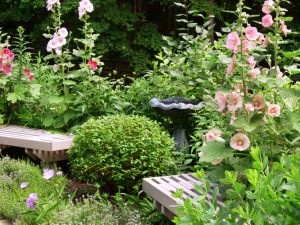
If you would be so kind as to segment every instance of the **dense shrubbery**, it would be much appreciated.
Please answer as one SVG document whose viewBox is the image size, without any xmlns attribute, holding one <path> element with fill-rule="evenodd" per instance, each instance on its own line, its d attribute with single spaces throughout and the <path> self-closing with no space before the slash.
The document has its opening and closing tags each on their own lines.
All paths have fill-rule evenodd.
<svg viewBox="0 0 300 225">
<path fill-rule="evenodd" d="M 117 116 L 107 116 L 97 119 L 91 119 L 80 127 L 76 133 L 73 146 L 68 152 L 72 171 L 75 177 L 79 179 L 111 186 L 112 189 L 118 187 L 130 190 L 140 185 L 140 182 L 143 177 L 175 173 L 176 171 L 171 152 L 174 146 L 174 142 L 168 134 L 162 130 L 156 122 L 150 120 L 145 117 L 116 115 Z"/>
</svg>

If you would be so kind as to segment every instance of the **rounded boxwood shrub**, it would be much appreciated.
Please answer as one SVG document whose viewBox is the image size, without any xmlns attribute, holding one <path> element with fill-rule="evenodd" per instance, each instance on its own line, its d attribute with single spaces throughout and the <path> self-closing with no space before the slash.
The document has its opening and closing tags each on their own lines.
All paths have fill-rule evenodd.
<svg viewBox="0 0 300 225">
<path fill-rule="evenodd" d="M 174 142 L 170 135 L 162 130 L 158 123 L 151 120 L 145 117 L 141 116 L 111 115 L 96 119 L 91 119 L 80 127 L 77 131 L 74 139 L 72 148 L 68 151 L 70 162 L 72 172 L 76 178 L 94 183 L 99 183 L 103 185 L 109 185 L 112 191 L 116 187 L 131 191 L 134 186 L 139 185 L 142 178 L 145 177 L 176 173 L 176 167 L 171 152 L 174 146 Z"/>
</svg>

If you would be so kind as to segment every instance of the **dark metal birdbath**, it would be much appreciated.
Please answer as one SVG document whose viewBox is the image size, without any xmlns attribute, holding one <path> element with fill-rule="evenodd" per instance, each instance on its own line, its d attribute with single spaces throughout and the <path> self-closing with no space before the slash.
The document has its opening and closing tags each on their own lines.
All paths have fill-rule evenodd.
<svg viewBox="0 0 300 225">
<path fill-rule="evenodd" d="M 170 97 L 172 98 L 160 99 L 154 98 L 150 100 L 149 105 L 153 108 L 157 109 L 160 114 L 170 117 L 173 123 L 174 128 L 173 133 L 173 137 L 176 142 L 176 149 L 183 152 L 189 152 L 189 144 L 186 135 L 185 131 L 187 126 L 188 119 L 188 115 L 195 110 L 201 109 L 204 105 L 198 100 L 192 100 L 179 97 Z"/>
</svg>

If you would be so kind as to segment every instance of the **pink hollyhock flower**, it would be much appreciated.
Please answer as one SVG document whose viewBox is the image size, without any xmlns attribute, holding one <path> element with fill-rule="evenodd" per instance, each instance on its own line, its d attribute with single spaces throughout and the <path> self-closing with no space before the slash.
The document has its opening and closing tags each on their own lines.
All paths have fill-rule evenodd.
<svg viewBox="0 0 300 225">
<path fill-rule="evenodd" d="M 31 193 L 26 201 L 26 204 L 27 208 L 36 208 L 36 206 L 38 199 L 38 195 L 35 193 Z"/>
<path fill-rule="evenodd" d="M 240 93 L 234 91 L 228 94 L 226 99 L 227 107 L 228 111 L 233 113 L 234 112 L 241 108 L 242 108 L 242 98 L 240 94 Z"/>
<path fill-rule="evenodd" d="M 236 67 L 236 64 L 235 63 L 231 63 L 227 65 L 227 71 L 226 71 L 228 75 L 233 75 L 233 73 Z"/>
<path fill-rule="evenodd" d="M 90 69 L 95 70 L 97 69 L 97 62 L 92 60 L 89 60 L 87 63 L 90 68 Z"/>
<path fill-rule="evenodd" d="M 55 174 L 55 171 L 52 169 L 44 169 L 43 172 L 43 178 L 47 180 L 51 179 Z"/>
<path fill-rule="evenodd" d="M 216 165 L 222 162 L 224 158 L 218 158 L 220 159 L 215 159 L 210 162 L 214 165 Z"/>
<path fill-rule="evenodd" d="M 213 130 L 210 130 L 205 134 L 207 142 L 208 141 L 213 141 L 224 142 L 226 141 L 222 138 L 221 137 L 222 132 L 220 130 L 216 129 L 211 129 Z"/>
<path fill-rule="evenodd" d="M 256 61 L 255 61 L 253 56 L 251 56 L 245 61 L 249 64 L 250 68 L 254 68 L 256 64 Z"/>
<path fill-rule="evenodd" d="M 60 47 L 61 47 L 66 44 L 66 38 L 61 36 L 59 36 L 55 39 L 56 41 L 57 47 L 55 48 Z"/>
<path fill-rule="evenodd" d="M 7 55 L 12 52 L 7 48 L 3 48 L 2 51 L 2 55 Z"/>
<path fill-rule="evenodd" d="M 22 72 L 23 75 L 30 75 L 31 74 L 31 70 L 29 69 L 23 69 Z"/>
<path fill-rule="evenodd" d="M 7 62 L 8 61 L 12 61 L 14 58 L 14 53 L 10 52 L 6 57 Z"/>
<path fill-rule="evenodd" d="M 248 112 L 253 112 L 254 111 L 254 107 L 251 103 L 247 103 L 246 105 L 245 103 L 245 110 Z"/>
<path fill-rule="evenodd" d="M 263 41 L 261 46 L 264 47 L 266 47 L 270 42 L 270 41 L 269 37 L 266 36 Z"/>
<path fill-rule="evenodd" d="M 283 71 L 282 73 L 280 69 L 277 65 L 276 74 L 277 79 L 278 78 L 282 78 L 283 74 Z M 273 66 L 272 69 L 275 69 Z"/>
<path fill-rule="evenodd" d="M 78 8 L 79 19 L 83 17 L 84 16 L 86 12 L 85 8 L 81 7 Z"/>
<path fill-rule="evenodd" d="M 244 134 L 242 133 L 238 133 L 234 135 L 231 139 L 230 144 L 231 148 L 232 148 L 239 151 L 243 151 L 249 148 L 250 146 L 250 142 L 249 138 Z"/>
<path fill-rule="evenodd" d="M 57 38 L 54 38 L 50 40 L 49 41 L 47 45 L 47 51 L 50 50 L 50 52 L 53 48 L 54 49 L 58 47 L 58 43 Z"/>
<path fill-rule="evenodd" d="M 280 21 L 280 27 L 284 35 L 287 36 L 288 33 L 291 32 L 291 29 L 288 29 L 285 23 L 285 21 Z"/>
<path fill-rule="evenodd" d="M 262 33 L 258 33 L 259 35 L 257 41 L 258 44 L 262 44 L 265 39 L 264 35 Z"/>
<path fill-rule="evenodd" d="M 63 27 L 58 30 L 58 35 L 64 38 L 68 36 L 68 32 L 66 28 Z"/>
<path fill-rule="evenodd" d="M 94 9 L 94 7 L 92 3 L 91 4 L 90 0 L 82 0 L 79 4 L 78 10 L 79 14 L 79 19 L 83 17 L 86 13 L 87 12 L 91 13 Z"/>
<path fill-rule="evenodd" d="M 280 115 L 280 105 L 276 104 L 271 104 L 268 109 L 267 111 L 267 115 L 269 115 L 273 117 L 279 117 Z"/>
<path fill-rule="evenodd" d="M 58 0 L 47 0 L 47 10 L 50 11 L 53 7 L 55 4 L 60 5 L 60 1 Z"/>
<path fill-rule="evenodd" d="M 22 189 L 26 189 L 28 187 L 29 183 L 30 182 L 22 182 L 20 185 L 21 190 Z"/>
<path fill-rule="evenodd" d="M 236 115 L 233 114 L 230 119 L 230 125 L 233 125 L 234 123 L 237 119 Z"/>
<path fill-rule="evenodd" d="M 242 45 L 241 44 L 241 41 L 239 37 L 237 32 L 231 32 L 228 36 L 226 42 L 226 48 L 227 48 L 235 52 L 238 50 L 238 46 Z"/>
<path fill-rule="evenodd" d="M 205 153 L 201 151 L 199 152 L 198 153 L 198 157 L 200 158 L 206 155 L 205 154 Z"/>
<path fill-rule="evenodd" d="M 58 56 L 62 55 L 62 51 L 61 48 L 57 48 L 56 47 L 55 52 Z"/>
<path fill-rule="evenodd" d="M 272 13 L 273 9 L 274 1 L 272 0 L 266 0 L 263 5 L 262 10 L 262 12 L 266 13 L 264 14 L 268 14 Z"/>
<path fill-rule="evenodd" d="M 256 94 L 253 99 L 252 102 L 252 106 L 253 104 L 254 109 L 259 110 L 264 108 L 265 106 L 265 100 L 263 96 L 258 94 Z"/>
<path fill-rule="evenodd" d="M 253 41 L 249 41 L 245 39 L 245 40 L 242 41 L 243 50 L 242 48 L 243 53 L 247 53 L 251 51 L 252 49 L 256 47 L 256 43 Z"/>
<path fill-rule="evenodd" d="M 268 14 L 263 17 L 262 18 L 262 26 L 264 27 L 268 27 L 272 26 L 274 22 L 272 16 L 269 14 Z"/>
<path fill-rule="evenodd" d="M 3 65 L 2 67 L 2 70 L 5 75 L 11 72 L 13 68 L 11 64 L 7 65 Z"/>
<path fill-rule="evenodd" d="M 261 72 L 259 68 L 254 68 L 250 70 L 250 78 L 253 79 L 254 79 L 261 74 Z"/>
<path fill-rule="evenodd" d="M 34 76 L 31 75 L 27 78 L 31 81 L 34 80 Z"/>
<path fill-rule="evenodd" d="M 219 91 L 215 93 L 215 99 L 217 103 L 218 107 L 218 110 L 216 111 L 223 112 L 225 110 L 226 106 L 226 102 L 227 94 Z"/>
<path fill-rule="evenodd" d="M 244 31 L 245 33 L 246 38 L 251 41 L 253 41 L 257 40 L 259 36 L 259 32 L 258 32 L 256 27 L 254 27 L 248 26 L 250 27 L 246 27 Z"/>
</svg>

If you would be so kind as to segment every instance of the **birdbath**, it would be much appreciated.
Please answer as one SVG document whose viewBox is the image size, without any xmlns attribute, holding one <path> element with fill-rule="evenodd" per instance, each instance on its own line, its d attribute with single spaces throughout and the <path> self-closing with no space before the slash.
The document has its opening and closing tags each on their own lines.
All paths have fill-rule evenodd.
<svg viewBox="0 0 300 225">
<path fill-rule="evenodd" d="M 187 99 L 179 97 L 173 97 L 169 98 L 163 99 L 154 98 L 150 100 L 149 105 L 154 108 L 162 115 L 170 117 L 172 121 L 173 125 L 173 137 L 176 143 L 176 150 L 188 153 L 189 151 L 189 144 L 186 135 L 185 131 L 187 126 L 188 118 L 189 114 L 195 110 L 202 109 L 203 105 L 199 100 L 195 100 Z"/>
</svg>

